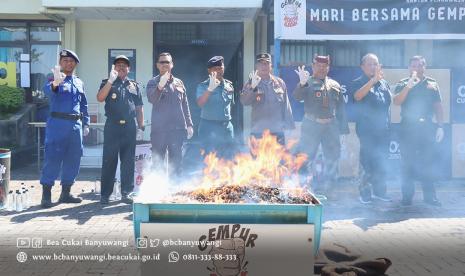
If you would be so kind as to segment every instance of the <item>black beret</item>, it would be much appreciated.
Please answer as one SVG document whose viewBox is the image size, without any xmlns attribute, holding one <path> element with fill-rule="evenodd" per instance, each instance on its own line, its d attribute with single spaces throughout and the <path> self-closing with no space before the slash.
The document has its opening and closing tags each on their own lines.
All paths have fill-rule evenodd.
<svg viewBox="0 0 465 276">
<path fill-rule="evenodd" d="M 59 57 L 60 55 L 60 60 L 63 57 L 69 57 L 73 58 L 76 62 L 77 63 L 81 62 L 80 61 L 76 53 L 68 49 L 62 49 L 60 52 Z"/>
<path fill-rule="evenodd" d="M 262 60 L 266 61 L 271 62 L 271 55 L 267 53 L 261 53 L 257 55 L 256 58 L 257 61 L 261 61 Z"/>
<path fill-rule="evenodd" d="M 210 58 L 207 63 L 207 67 L 209 68 L 217 66 L 222 66 L 224 63 L 224 57 L 222 56 L 215 56 L 211 58 Z"/>
<path fill-rule="evenodd" d="M 124 55 L 120 55 L 116 56 L 116 57 L 113 63 L 114 64 L 118 63 L 116 62 L 121 60 L 123 61 L 129 66 L 130 66 L 130 62 L 129 58 Z"/>
</svg>

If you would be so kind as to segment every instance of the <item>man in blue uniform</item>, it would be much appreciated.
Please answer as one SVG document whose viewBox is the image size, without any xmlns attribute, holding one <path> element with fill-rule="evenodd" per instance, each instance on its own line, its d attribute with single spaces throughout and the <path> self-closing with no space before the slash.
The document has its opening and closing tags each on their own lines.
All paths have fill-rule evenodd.
<svg viewBox="0 0 465 276">
<path fill-rule="evenodd" d="M 438 84 L 434 79 L 424 75 L 426 67 L 426 61 L 424 57 L 420 56 L 413 56 L 409 61 L 409 65 L 410 77 L 401 80 L 396 86 L 394 100 L 394 104 L 401 106 L 401 139 L 402 169 L 402 205 L 407 206 L 411 205 L 415 191 L 414 180 L 418 180 L 422 183 L 423 191 L 423 198 L 425 203 L 436 206 L 441 206 L 441 202 L 437 199 L 434 184 L 434 144 L 442 141 L 444 134 L 443 127 L 443 111 L 441 101 L 441 97 Z M 437 125 L 433 124 L 433 115 L 436 119 Z"/>
<path fill-rule="evenodd" d="M 59 175 L 61 170 L 61 181 L 62 189 L 59 201 L 61 203 L 80 203 L 82 199 L 74 197 L 70 194 L 70 190 L 79 172 L 81 156 L 83 151 L 82 136 L 88 135 L 89 131 L 89 116 L 87 110 L 87 101 L 83 87 L 83 83 L 77 76 L 73 75 L 74 70 L 79 62 L 78 56 L 71 50 L 64 49 L 59 52 L 59 64 L 52 69 L 54 80 L 46 84 L 44 90 L 49 99 L 50 109 L 50 116 L 47 121 L 45 144 L 45 159 L 40 180 L 43 190 L 41 204 L 43 208 L 48 208 L 52 206 L 51 197 L 51 189 Z"/>
<path fill-rule="evenodd" d="M 126 203 L 131 203 L 132 199 L 127 196 L 132 192 L 134 183 L 136 136 L 141 137 L 144 130 L 144 122 L 142 96 L 137 83 L 133 80 L 127 78 L 130 68 L 130 61 L 125 55 L 119 55 L 115 59 L 108 79 L 102 80 L 97 96 L 97 100 L 101 102 L 105 101 L 105 114 L 107 118 L 104 129 L 104 143 L 102 163 L 101 182 L 101 204 L 108 204 L 110 195 L 113 191 L 115 175 L 119 156 L 120 160 L 121 184 L 122 201 Z"/>
<path fill-rule="evenodd" d="M 361 62 L 361 68 L 364 74 L 351 82 L 351 89 L 354 93 L 357 111 L 356 132 L 360 141 L 360 161 L 363 171 L 359 188 L 361 203 L 366 204 L 371 202 L 373 198 L 383 201 L 390 201 L 391 199 L 386 196 L 386 170 L 387 154 L 389 146 L 389 131 L 391 98 L 389 85 L 383 76 L 382 68 L 376 55 L 369 53 L 362 57 Z"/>
<path fill-rule="evenodd" d="M 224 79 L 224 58 L 221 56 L 213 56 L 207 63 L 209 78 L 201 83 L 197 86 L 197 103 L 201 108 L 201 119 L 199 125 L 199 137 L 203 143 L 204 150 L 208 153 L 213 151 L 217 152 L 218 156 L 228 158 L 232 157 L 234 146 L 234 130 L 231 121 L 231 106 L 234 102 L 234 89 L 231 81 Z"/>
</svg>

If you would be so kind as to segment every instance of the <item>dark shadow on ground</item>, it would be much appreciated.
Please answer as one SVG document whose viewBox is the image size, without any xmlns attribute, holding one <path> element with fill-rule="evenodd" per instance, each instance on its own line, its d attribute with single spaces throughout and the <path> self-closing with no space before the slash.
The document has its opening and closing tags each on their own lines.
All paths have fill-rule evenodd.
<svg viewBox="0 0 465 276">
<path fill-rule="evenodd" d="M 97 201 L 89 203 L 83 203 L 74 205 L 68 204 L 71 207 L 59 210 L 47 209 L 43 209 L 39 206 L 34 206 L 22 213 L 12 217 L 10 221 L 14 223 L 22 223 L 37 218 L 55 217 L 57 216 L 61 217 L 65 220 L 75 220 L 78 225 L 84 224 L 94 216 L 110 216 L 115 214 L 128 213 L 132 213 L 132 209 L 132 205 L 125 204 L 118 201 L 112 202 L 108 205 L 101 205 L 99 201 L 96 199 Z M 95 195 L 85 194 L 78 195 L 85 199 L 89 199 L 100 198 Z M 4 215 L 8 215 L 14 212 L 5 212 Z M 131 214 L 126 217 L 132 220 L 132 214 Z"/>
</svg>

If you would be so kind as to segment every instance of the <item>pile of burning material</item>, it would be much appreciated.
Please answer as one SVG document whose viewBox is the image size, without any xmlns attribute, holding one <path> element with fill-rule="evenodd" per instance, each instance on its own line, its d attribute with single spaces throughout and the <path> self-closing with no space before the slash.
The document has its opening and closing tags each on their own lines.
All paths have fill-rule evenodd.
<svg viewBox="0 0 465 276">
<path fill-rule="evenodd" d="M 272 203 L 281 204 L 285 203 L 298 204 L 308 204 L 316 202 L 307 187 L 300 187 L 298 177 L 298 171 L 307 159 L 305 154 L 292 155 L 291 149 L 296 143 L 292 142 L 285 146 L 278 143 L 276 137 L 266 131 L 261 139 L 251 138 L 249 142 L 250 152 L 237 154 L 232 161 L 218 158 L 215 153 L 211 153 L 206 156 L 204 161 L 206 166 L 203 171 L 203 176 L 194 189 L 179 191 L 170 199 L 179 202 L 194 201 L 204 203 L 208 202 L 223 203 Z"/>
<path fill-rule="evenodd" d="M 312 194 L 306 190 L 297 188 L 290 190 L 286 189 L 286 190 L 270 187 L 265 187 L 254 185 L 245 186 L 231 185 L 226 185 L 219 187 L 211 188 L 207 190 L 204 189 L 198 190 L 177 192 L 176 196 L 178 196 L 178 200 L 184 197 L 196 201 L 203 203 L 215 202 L 216 203 L 258 203 L 281 204 L 315 204 L 316 202 Z"/>
</svg>

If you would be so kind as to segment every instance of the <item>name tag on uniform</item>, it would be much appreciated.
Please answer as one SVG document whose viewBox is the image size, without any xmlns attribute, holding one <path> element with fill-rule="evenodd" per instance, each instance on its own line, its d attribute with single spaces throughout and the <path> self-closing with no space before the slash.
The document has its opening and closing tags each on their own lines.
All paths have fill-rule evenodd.
<svg viewBox="0 0 465 276">
<path fill-rule="evenodd" d="M 68 92 L 72 91 L 71 90 L 71 84 L 69 83 L 64 83 L 63 86 L 63 91 Z"/>
<path fill-rule="evenodd" d="M 137 95 L 137 90 L 133 83 L 131 83 L 128 87 L 129 94 L 130 93 L 136 95 Z"/>
</svg>

